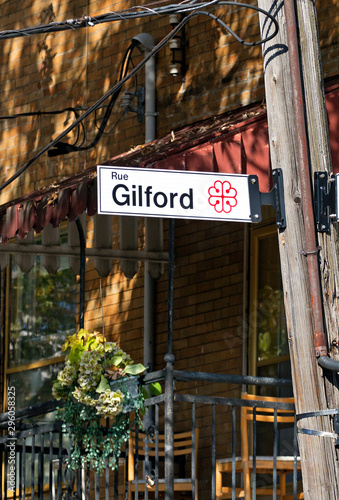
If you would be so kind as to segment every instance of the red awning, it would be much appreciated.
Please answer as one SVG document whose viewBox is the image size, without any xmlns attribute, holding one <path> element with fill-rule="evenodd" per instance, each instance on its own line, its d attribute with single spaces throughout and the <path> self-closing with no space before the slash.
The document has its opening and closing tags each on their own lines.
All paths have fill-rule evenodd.
<svg viewBox="0 0 339 500">
<path fill-rule="evenodd" d="M 265 110 L 260 106 L 237 113 L 203 121 L 171 133 L 166 136 L 151 143 L 134 148 L 130 151 L 104 162 L 105 165 L 135 166 L 149 168 L 256 174 L 259 178 L 261 192 L 269 190 L 268 166 L 269 162 L 267 127 Z M 68 218 L 71 222 L 86 209 L 89 217 L 97 213 L 96 166 L 8 203 L 0 208 L 0 228 L 3 244 L 16 235 L 22 240 L 33 227 L 36 232 L 41 232 L 44 227 L 50 223 L 56 228 L 62 220 Z"/>
<path fill-rule="evenodd" d="M 256 174 L 259 179 L 260 191 L 267 192 L 270 187 L 268 138 L 266 114 L 263 107 L 256 106 L 234 113 L 203 121 L 171 133 L 146 145 L 142 145 L 102 163 L 106 165 L 112 165 L 181 170 L 204 171 L 231 173 Z M 0 230 L 3 244 L 16 235 L 22 240 L 33 227 L 36 232 L 41 232 L 44 227 L 50 223 L 56 228 L 62 220 L 68 218 L 71 222 L 86 209 L 89 217 L 97 213 L 96 166 L 8 203 L 0 208 Z M 338 133 L 339 87 L 338 83 L 328 89 L 326 98 L 329 120 L 330 137 L 334 171 L 339 172 L 339 137 Z"/>
</svg>

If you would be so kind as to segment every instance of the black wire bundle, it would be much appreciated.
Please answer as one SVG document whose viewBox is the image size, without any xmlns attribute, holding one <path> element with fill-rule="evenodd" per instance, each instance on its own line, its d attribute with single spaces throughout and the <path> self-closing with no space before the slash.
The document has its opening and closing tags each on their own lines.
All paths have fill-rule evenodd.
<svg viewBox="0 0 339 500">
<path fill-rule="evenodd" d="M 198 3 L 194 0 L 187 2 L 182 2 L 178 4 L 173 4 L 162 6 L 155 6 L 163 2 L 158 0 L 156 3 L 140 6 L 135 6 L 129 9 L 111 12 L 97 16 L 82 16 L 81 18 L 69 19 L 65 21 L 53 22 L 47 24 L 34 26 L 17 30 L 6 30 L 0 32 L 0 39 L 8 39 L 20 37 L 31 36 L 38 34 L 59 32 L 69 30 L 75 30 L 90 26 L 91 27 L 99 24 L 125 20 L 129 20 L 156 15 L 169 15 L 174 13 L 185 14 L 198 9 L 206 8 L 212 5 L 220 3 L 220 0 L 214 0 Z"/>
<path fill-rule="evenodd" d="M 67 154 L 72 152 L 76 152 L 88 150 L 96 146 L 99 141 L 104 133 L 111 113 L 121 91 L 121 86 L 117 91 L 112 94 L 104 115 L 101 122 L 97 135 L 91 143 L 83 147 L 83 141 L 80 145 L 76 145 L 77 140 L 73 145 L 68 143 L 59 141 L 55 144 L 55 149 L 48 149 L 48 156 L 51 157 L 57 156 L 63 154 Z M 125 54 L 123 60 L 120 75 L 119 81 L 126 77 L 131 56 L 134 48 L 138 42 L 133 39 Z"/>
</svg>

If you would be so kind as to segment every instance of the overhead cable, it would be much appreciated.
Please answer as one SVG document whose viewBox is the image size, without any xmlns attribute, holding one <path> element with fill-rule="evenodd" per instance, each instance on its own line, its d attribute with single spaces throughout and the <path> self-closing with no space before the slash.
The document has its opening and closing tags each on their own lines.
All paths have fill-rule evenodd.
<svg viewBox="0 0 339 500">
<path fill-rule="evenodd" d="M 78 116 L 78 111 L 84 110 L 80 107 L 67 107 L 59 110 L 43 111 L 35 111 L 25 112 L 9 115 L 0 115 L 0 120 L 9 120 L 24 117 L 38 116 L 49 115 L 55 115 L 64 113 L 68 111 L 74 112 L 75 115 Z"/>
<path fill-rule="evenodd" d="M 27 117 L 51 115 L 55 115 L 62 114 L 68 111 L 73 112 L 77 120 L 79 117 L 79 111 L 83 110 L 83 108 L 79 106 L 80 107 L 70 107 L 64 108 L 60 110 L 42 111 L 36 111 L 26 112 L 9 115 L 0 115 L 0 120 L 12 120 L 20 118 Z M 80 135 L 80 124 L 84 137 L 85 135 L 84 123 L 80 122 L 79 127 L 75 141 L 74 145 L 78 142 Z"/>
<path fill-rule="evenodd" d="M 42 34 L 60 32 L 68 30 L 75 30 L 89 27 L 93 27 L 100 24 L 116 22 L 152 16 L 176 14 L 181 14 L 185 15 L 197 10 L 201 10 L 220 5 L 227 5 L 232 6 L 245 7 L 262 13 L 269 18 L 276 24 L 276 21 L 272 15 L 256 6 L 233 1 L 211 0 L 212 1 L 198 3 L 193 0 L 187 3 L 172 4 L 158 7 L 151 8 L 147 6 L 136 6 L 129 9 L 114 12 L 110 12 L 96 16 L 83 16 L 79 18 L 28 27 L 16 30 L 6 30 L 0 32 L 0 40 L 8 39 L 31 36 L 38 34 Z"/>
</svg>

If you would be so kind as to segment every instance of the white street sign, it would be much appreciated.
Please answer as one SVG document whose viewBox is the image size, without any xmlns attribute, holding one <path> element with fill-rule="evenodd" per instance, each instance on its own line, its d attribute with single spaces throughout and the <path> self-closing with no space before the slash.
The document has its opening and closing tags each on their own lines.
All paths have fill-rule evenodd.
<svg viewBox="0 0 339 500">
<path fill-rule="evenodd" d="M 251 222 L 250 196 L 249 191 L 250 180 L 248 175 L 149 169 L 131 167 L 97 166 L 98 183 L 98 214 L 127 215 L 153 217 L 238 221 L 243 222 Z"/>
</svg>

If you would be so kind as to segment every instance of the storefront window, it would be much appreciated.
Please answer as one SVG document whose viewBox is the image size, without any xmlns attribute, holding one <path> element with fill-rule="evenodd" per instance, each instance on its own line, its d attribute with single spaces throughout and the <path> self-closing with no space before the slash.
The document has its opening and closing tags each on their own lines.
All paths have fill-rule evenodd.
<svg viewBox="0 0 339 500">
<path fill-rule="evenodd" d="M 52 383 L 62 365 L 63 355 L 61 348 L 65 338 L 76 330 L 76 275 L 69 269 L 67 258 L 60 258 L 60 266 L 56 274 L 50 274 L 43 268 L 41 256 L 34 256 L 34 266 L 29 273 L 23 273 L 17 264 L 17 259 L 13 255 L 10 266 L 7 297 L 9 310 L 7 332 L 7 384 L 21 389 L 15 393 L 21 397 L 16 402 L 18 408 L 40 403 L 52 399 L 51 391 Z"/>
</svg>

